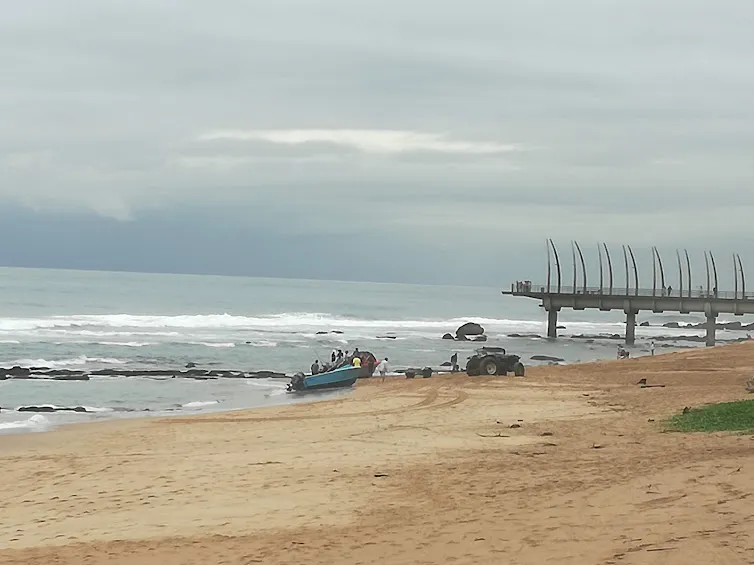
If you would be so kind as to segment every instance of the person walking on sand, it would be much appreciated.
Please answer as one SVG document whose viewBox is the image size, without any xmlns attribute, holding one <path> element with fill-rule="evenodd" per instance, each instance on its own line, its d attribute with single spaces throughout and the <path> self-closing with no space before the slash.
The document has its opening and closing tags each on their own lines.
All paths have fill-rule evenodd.
<svg viewBox="0 0 754 565">
<path fill-rule="evenodd" d="M 388 371 L 388 359 L 386 356 L 383 361 L 379 364 L 378 369 L 379 373 L 384 381 L 385 376 Z"/>
</svg>

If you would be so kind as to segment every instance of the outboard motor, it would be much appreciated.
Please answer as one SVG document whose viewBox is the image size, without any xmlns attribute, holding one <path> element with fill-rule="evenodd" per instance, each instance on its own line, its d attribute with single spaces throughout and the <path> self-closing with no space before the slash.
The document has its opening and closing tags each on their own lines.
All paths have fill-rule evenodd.
<svg viewBox="0 0 754 565">
<path fill-rule="evenodd" d="M 288 386 L 289 391 L 299 390 L 303 389 L 304 379 L 305 375 L 301 372 L 297 372 L 292 378 Z"/>
</svg>

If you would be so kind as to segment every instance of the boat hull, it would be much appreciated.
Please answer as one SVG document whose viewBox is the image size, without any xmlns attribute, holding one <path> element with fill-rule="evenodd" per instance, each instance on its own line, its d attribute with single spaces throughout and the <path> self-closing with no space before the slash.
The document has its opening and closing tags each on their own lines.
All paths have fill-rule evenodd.
<svg viewBox="0 0 754 565">
<path fill-rule="evenodd" d="M 358 378 L 361 372 L 361 367 L 347 366 L 320 374 L 307 376 L 300 380 L 292 380 L 289 386 L 289 392 L 303 392 L 335 388 L 342 388 L 352 386 Z"/>
</svg>

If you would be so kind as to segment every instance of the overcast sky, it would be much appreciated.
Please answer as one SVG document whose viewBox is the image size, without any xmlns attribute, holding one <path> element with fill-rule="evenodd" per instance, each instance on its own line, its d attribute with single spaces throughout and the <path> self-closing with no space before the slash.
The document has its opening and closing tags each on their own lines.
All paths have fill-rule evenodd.
<svg viewBox="0 0 754 565">
<path fill-rule="evenodd" d="M 173 0 L 32 0 L 4 5 L 0 25 L 0 194 L 4 207 L 0 261 L 9 264 L 472 284 L 508 284 L 512 278 L 544 278 L 544 238 L 553 236 L 566 250 L 572 238 L 594 248 L 597 241 L 631 244 L 644 257 L 655 243 L 673 260 L 676 246 L 687 247 L 695 258 L 710 246 L 729 262 L 732 250 L 754 263 L 752 224 L 754 200 L 754 3 L 750 0 L 523 0 L 377 0 Z"/>
</svg>

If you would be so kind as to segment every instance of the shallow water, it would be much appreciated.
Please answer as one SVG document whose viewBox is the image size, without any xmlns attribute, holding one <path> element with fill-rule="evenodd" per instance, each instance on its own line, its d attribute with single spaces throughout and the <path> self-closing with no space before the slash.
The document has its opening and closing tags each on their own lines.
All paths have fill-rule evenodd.
<svg viewBox="0 0 754 565">
<path fill-rule="evenodd" d="M 545 354 L 573 362 L 615 357 L 616 341 L 608 339 L 584 340 L 567 338 L 575 334 L 623 334 L 622 313 L 562 312 L 560 340 L 507 337 L 511 334 L 545 334 L 545 317 L 535 301 L 502 296 L 497 288 L 431 286 L 200 276 L 17 269 L 0 269 L 0 366 L 35 366 L 85 370 L 99 368 L 146 369 L 180 369 L 190 362 L 207 369 L 306 371 L 313 360 L 328 358 L 334 349 L 372 351 L 377 357 L 389 357 L 391 368 L 438 366 L 456 352 L 461 364 L 478 344 L 443 341 L 440 336 L 471 320 L 484 325 L 490 345 L 503 346 L 532 365 L 531 356 Z M 293 401 L 282 393 L 280 381 L 222 379 L 207 381 L 105 377 L 83 382 L 0 381 L 0 430 L 45 429 L 60 422 L 160 413 L 196 412 L 277 404 Z M 646 354 L 649 339 L 665 336 L 702 335 L 700 330 L 675 330 L 659 327 L 637 328 L 638 343 L 632 355 Z M 41 415 L 47 422 L 14 409 L 31 405 L 86 406 L 95 410 L 86 414 L 54 413 Z M 659 324 L 669 321 L 699 322 L 701 317 L 665 315 L 639 318 Z M 720 332 L 718 338 L 741 338 L 741 332 Z M 661 346 L 698 346 L 698 343 L 662 342 Z"/>
</svg>

